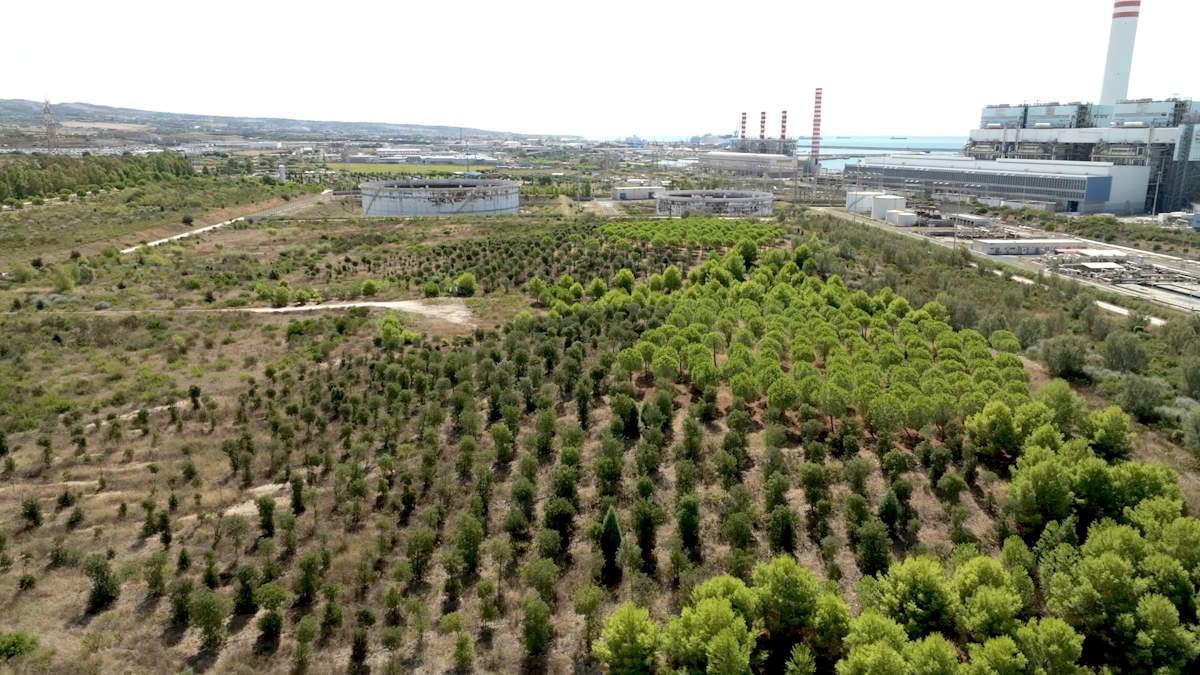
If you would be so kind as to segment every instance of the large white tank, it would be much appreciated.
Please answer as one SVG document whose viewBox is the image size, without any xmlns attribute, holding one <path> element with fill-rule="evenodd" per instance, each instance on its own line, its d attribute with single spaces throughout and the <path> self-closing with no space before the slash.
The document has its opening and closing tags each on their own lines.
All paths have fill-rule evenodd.
<svg viewBox="0 0 1200 675">
<path fill-rule="evenodd" d="M 906 205 L 905 197 L 893 195 L 878 195 L 873 197 L 871 209 L 871 218 L 884 221 L 887 211 L 892 210 L 903 210 Z"/>
<path fill-rule="evenodd" d="M 885 218 L 887 223 L 900 227 L 910 227 L 917 225 L 917 214 L 913 212 L 895 209 L 887 210 Z"/>
<path fill-rule="evenodd" d="M 868 214 L 872 211 L 872 198 L 883 193 L 876 191 L 847 191 L 846 200 L 846 209 L 851 212 Z"/>
</svg>

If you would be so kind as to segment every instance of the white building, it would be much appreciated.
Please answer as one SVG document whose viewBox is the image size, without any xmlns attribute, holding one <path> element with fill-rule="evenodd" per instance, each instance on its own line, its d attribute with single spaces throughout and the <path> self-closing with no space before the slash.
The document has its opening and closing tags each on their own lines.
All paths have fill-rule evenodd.
<svg viewBox="0 0 1200 675">
<path fill-rule="evenodd" d="M 752 175 L 790 175 L 797 171 L 803 172 L 804 166 L 800 158 L 777 154 L 719 151 L 712 151 L 699 155 L 699 164 L 701 169 L 716 172 L 738 173 Z"/>
<path fill-rule="evenodd" d="M 1145 165 L 1117 165 L 1110 162 L 1009 159 L 984 160 L 963 156 L 939 156 L 923 154 L 899 154 L 866 158 L 856 165 L 846 165 L 846 181 L 866 187 L 946 199 L 966 197 L 1005 199 L 1012 203 L 1029 202 L 1054 202 L 1057 210 L 1066 212 L 1131 214 L 1143 212 L 1149 181 L 1150 167 Z"/>
<path fill-rule="evenodd" d="M 657 193 L 667 190 L 660 186 L 630 185 L 628 186 L 618 186 L 612 188 L 612 199 L 617 201 L 636 200 L 646 200 L 655 199 Z"/>
<path fill-rule="evenodd" d="M 989 255 L 1041 255 L 1061 249 L 1077 248 L 1081 245 L 1080 241 L 1067 239 L 976 239 L 969 244 L 973 250 Z"/>
</svg>

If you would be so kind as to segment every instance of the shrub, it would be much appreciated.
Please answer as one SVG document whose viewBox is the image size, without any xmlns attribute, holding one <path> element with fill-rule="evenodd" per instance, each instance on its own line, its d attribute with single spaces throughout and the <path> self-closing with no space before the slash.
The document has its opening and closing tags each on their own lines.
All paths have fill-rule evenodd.
<svg viewBox="0 0 1200 675">
<path fill-rule="evenodd" d="M 468 271 L 461 274 L 454 280 L 455 294 L 461 297 L 469 297 L 474 295 L 476 291 L 476 279 L 473 273 Z"/>
<path fill-rule="evenodd" d="M 0 634 L 0 659 L 8 660 L 25 655 L 33 651 L 37 645 L 37 639 L 28 633 L 23 631 L 14 631 Z"/>
<path fill-rule="evenodd" d="M 28 528 L 35 528 L 41 526 L 42 522 L 42 513 L 39 501 L 34 496 L 23 500 L 21 506 L 21 517 L 26 521 Z"/>
<path fill-rule="evenodd" d="M 550 608 L 537 593 L 533 593 L 526 596 L 522 603 L 523 615 L 523 638 L 526 649 L 529 654 L 534 655 L 542 653 L 550 638 Z"/>
<path fill-rule="evenodd" d="M 225 640 L 225 631 L 224 622 L 227 612 L 225 602 L 214 592 L 206 588 L 202 588 L 192 595 L 189 610 L 189 614 L 193 622 L 201 629 L 203 637 L 202 644 L 205 649 L 212 649 L 220 645 Z"/>
<path fill-rule="evenodd" d="M 102 554 L 92 554 L 85 563 L 84 569 L 92 584 L 87 603 L 87 612 L 92 613 L 99 612 L 108 607 L 116 600 L 120 592 L 120 585 L 112 570 L 107 558 Z"/>
<path fill-rule="evenodd" d="M 1060 336 L 1046 341 L 1042 347 L 1042 359 L 1045 363 L 1051 376 L 1069 379 L 1080 379 L 1084 374 L 1083 368 L 1086 362 L 1087 344 L 1083 339 L 1073 336 Z"/>
<path fill-rule="evenodd" d="M 1106 367 L 1112 370 L 1127 372 L 1139 372 L 1145 369 L 1149 362 L 1149 358 L 1145 348 L 1138 337 L 1134 334 L 1129 332 L 1115 332 L 1109 334 L 1104 340 L 1102 350 Z"/>
</svg>

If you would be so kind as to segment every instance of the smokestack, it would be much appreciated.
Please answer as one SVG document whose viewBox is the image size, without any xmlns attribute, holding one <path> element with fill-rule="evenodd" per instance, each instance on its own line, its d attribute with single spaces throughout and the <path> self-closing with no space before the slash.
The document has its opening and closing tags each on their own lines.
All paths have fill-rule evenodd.
<svg viewBox="0 0 1200 675">
<path fill-rule="evenodd" d="M 765 140 L 766 111 L 762 111 L 760 115 L 760 140 Z"/>
<path fill-rule="evenodd" d="M 1108 51 L 1100 101 L 1101 105 L 1110 105 L 1127 98 L 1133 52 L 1141 0 L 1118 0 L 1114 2 Z"/>
<path fill-rule="evenodd" d="M 819 158 L 822 100 L 822 88 L 817 87 L 815 92 L 813 122 L 812 141 L 810 158 L 815 172 Z"/>
<path fill-rule="evenodd" d="M 782 141 L 786 140 L 787 116 L 787 111 L 783 110 L 781 118 L 781 127 L 780 140 Z"/>
<path fill-rule="evenodd" d="M 746 136 L 747 113 L 742 111 L 741 116 L 741 131 L 740 136 L 741 140 L 745 140 Z"/>
</svg>

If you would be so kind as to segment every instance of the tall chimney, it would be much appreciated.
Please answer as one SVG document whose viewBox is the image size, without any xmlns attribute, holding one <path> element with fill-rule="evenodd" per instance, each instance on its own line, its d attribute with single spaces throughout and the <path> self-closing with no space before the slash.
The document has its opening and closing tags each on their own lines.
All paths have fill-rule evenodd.
<svg viewBox="0 0 1200 675">
<path fill-rule="evenodd" d="M 746 136 L 747 113 L 742 111 L 741 116 L 741 123 L 740 136 L 741 140 L 745 140 Z"/>
<path fill-rule="evenodd" d="M 787 116 L 787 111 L 783 109 L 781 117 L 781 127 L 780 140 L 782 141 L 786 140 Z"/>
<path fill-rule="evenodd" d="M 760 140 L 765 140 L 766 113 L 765 111 L 762 111 L 760 115 Z"/>
<path fill-rule="evenodd" d="M 1141 0 L 1118 0 L 1114 2 L 1108 51 L 1100 101 L 1101 105 L 1110 105 L 1127 98 L 1133 52 Z"/>
<path fill-rule="evenodd" d="M 819 156 L 820 138 L 822 107 L 822 88 L 818 87 L 815 91 L 813 122 L 812 140 L 810 158 L 815 172 Z"/>
</svg>

